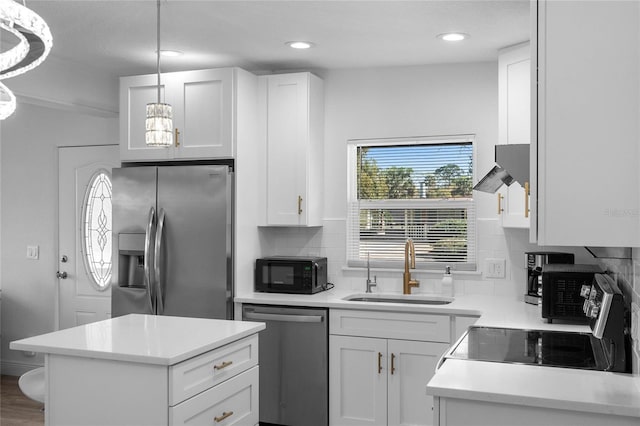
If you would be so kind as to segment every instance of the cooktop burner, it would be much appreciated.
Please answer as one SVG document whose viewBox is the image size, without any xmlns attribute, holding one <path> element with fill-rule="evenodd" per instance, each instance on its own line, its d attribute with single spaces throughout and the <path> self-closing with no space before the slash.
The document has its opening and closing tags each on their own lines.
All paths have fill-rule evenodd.
<svg viewBox="0 0 640 426">
<path fill-rule="evenodd" d="M 480 327 L 471 327 L 467 335 L 450 354 L 448 358 L 468 359 L 494 362 L 513 363 L 582 369 L 601 370 L 605 369 L 597 360 L 602 357 L 595 354 L 601 350 L 598 340 L 588 333 L 581 333 L 538 330 L 526 330 L 502 328 Z"/>
</svg>

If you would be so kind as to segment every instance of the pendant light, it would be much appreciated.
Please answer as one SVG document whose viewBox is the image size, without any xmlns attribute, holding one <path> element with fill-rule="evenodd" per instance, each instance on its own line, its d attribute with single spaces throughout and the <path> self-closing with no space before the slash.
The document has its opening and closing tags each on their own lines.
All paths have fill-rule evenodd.
<svg viewBox="0 0 640 426">
<path fill-rule="evenodd" d="M 157 103 L 150 103 L 146 105 L 145 140 L 147 146 L 165 147 L 169 147 L 173 145 L 173 134 L 172 111 L 171 105 L 161 102 L 160 55 L 161 57 L 160 44 L 160 0 L 157 0 L 157 48 L 156 52 L 157 62 Z"/>
<path fill-rule="evenodd" d="M 38 14 L 27 8 L 25 4 L 20 4 L 13 0 L 0 0 L 0 32 L 13 34 L 18 43 L 0 53 L 0 80 L 8 78 L 22 74 L 34 68 L 44 61 L 52 47 L 52 36 L 48 25 Z M 0 119 L 6 118 L 12 114 L 16 107 L 16 97 L 4 84 L 0 83 Z"/>
</svg>

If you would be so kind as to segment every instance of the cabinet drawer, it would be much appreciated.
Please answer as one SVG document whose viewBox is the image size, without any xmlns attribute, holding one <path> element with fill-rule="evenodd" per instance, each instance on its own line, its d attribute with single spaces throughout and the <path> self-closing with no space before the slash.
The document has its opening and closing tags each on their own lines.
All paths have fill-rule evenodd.
<svg viewBox="0 0 640 426">
<path fill-rule="evenodd" d="M 169 425 L 254 425 L 258 423 L 258 398 L 259 368 L 256 366 L 212 388 L 169 409 Z"/>
<path fill-rule="evenodd" d="M 256 334 L 175 365 L 170 368 L 169 375 L 169 405 L 173 406 L 197 394 L 258 364 L 258 338 Z"/>
<path fill-rule="evenodd" d="M 345 310 L 339 310 L 331 309 L 330 314 L 330 334 L 401 339 L 409 340 L 428 341 L 450 343 L 450 317 L 446 315 L 439 315 L 392 312 Z"/>
</svg>

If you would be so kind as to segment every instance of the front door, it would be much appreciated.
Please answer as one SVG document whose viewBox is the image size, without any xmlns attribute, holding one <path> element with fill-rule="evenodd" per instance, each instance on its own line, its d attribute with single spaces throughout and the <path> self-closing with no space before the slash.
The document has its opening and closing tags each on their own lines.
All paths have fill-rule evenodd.
<svg viewBox="0 0 640 426">
<path fill-rule="evenodd" d="M 67 328 L 110 318 L 111 302 L 111 255 L 112 251 L 111 190 L 111 169 L 119 166 L 119 151 L 117 145 L 102 146 L 60 147 L 58 150 L 59 198 L 58 257 L 58 307 L 59 329 Z"/>
</svg>

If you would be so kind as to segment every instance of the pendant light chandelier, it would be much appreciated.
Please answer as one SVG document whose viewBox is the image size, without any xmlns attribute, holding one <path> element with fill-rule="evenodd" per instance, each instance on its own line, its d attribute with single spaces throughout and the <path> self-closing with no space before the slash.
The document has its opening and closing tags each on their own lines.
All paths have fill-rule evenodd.
<svg viewBox="0 0 640 426">
<path fill-rule="evenodd" d="M 13 46 L 4 51 L 0 51 L 0 80 L 5 79 L 22 74 L 34 68 L 44 61 L 52 47 L 52 36 L 48 25 L 38 14 L 27 8 L 25 3 L 21 4 L 13 0 L 0 0 L 0 33 L 11 33 L 17 41 Z M 0 82 L 0 120 L 8 117 L 16 110 L 16 97 L 4 84 Z"/>
<path fill-rule="evenodd" d="M 173 144 L 173 134 L 172 111 L 171 105 L 161 102 L 160 55 L 161 57 L 160 42 L 160 0 L 157 0 L 157 48 L 156 52 L 157 62 L 157 103 L 149 103 L 146 107 L 145 140 L 147 146 L 168 147 Z"/>
</svg>

